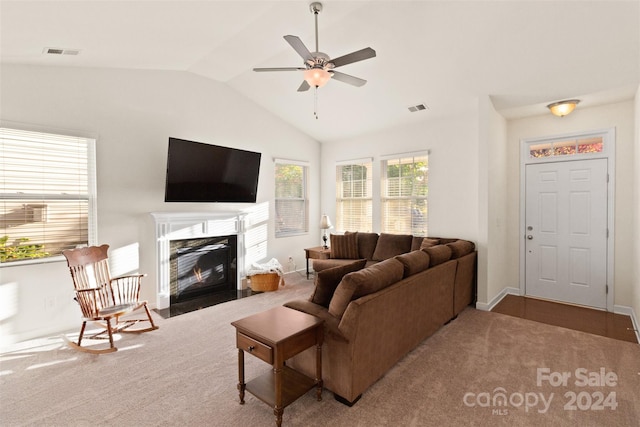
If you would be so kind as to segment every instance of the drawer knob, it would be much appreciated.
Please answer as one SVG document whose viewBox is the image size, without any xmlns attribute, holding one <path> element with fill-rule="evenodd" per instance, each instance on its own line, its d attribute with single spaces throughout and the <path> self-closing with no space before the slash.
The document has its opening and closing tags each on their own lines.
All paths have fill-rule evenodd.
<svg viewBox="0 0 640 427">
<path fill-rule="evenodd" d="M 255 346 L 249 346 L 248 349 L 249 352 L 252 352 L 255 348 Z"/>
</svg>

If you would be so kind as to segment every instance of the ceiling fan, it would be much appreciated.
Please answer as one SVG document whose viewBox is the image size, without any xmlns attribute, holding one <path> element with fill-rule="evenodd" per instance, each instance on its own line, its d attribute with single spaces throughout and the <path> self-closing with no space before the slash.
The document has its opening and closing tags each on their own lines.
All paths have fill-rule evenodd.
<svg viewBox="0 0 640 427">
<path fill-rule="evenodd" d="M 283 37 L 304 60 L 304 67 L 253 68 L 253 71 L 260 72 L 283 71 L 304 71 L 304 80 L 298 89 L 298 92 L 306 91 L 312 86 L 318 88 L 326 84 L 331 78 L 358 87 L 362 86 L 366 84 L 366 80 L 333 70 L 345 65 L 375 57 L 376 53 L 375 50 L 369 47 L 332 59 L 326 54 L 319 51 L 318 44 L 318 14 L 322 11 L 323 5 L 317 1 L 310 4 L 310 9 L 315 18 L 315 52 L 310 52 L 298 36 L 289 35 Z"/>
</svg>

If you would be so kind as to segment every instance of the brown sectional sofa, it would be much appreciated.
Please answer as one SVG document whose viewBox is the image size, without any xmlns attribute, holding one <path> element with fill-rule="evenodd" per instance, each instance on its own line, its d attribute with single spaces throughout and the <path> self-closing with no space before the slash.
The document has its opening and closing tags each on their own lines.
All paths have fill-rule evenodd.
<svg viewBox="0 0 640 427">
<path fill-rule="evenodd" d="M 346 237 L 347 246 L 356 242 L 357 258 L 334 258 L 314 261 L 316 287 L 309 300 L 289 301 L 285 306 L 312 314 L 325 320 L 325 338 L 323 348 L 323 378 L 325 387 L 334 393 L 337 399 L 349 404 L 355 403 L 366 389 L 378 380 L 397 362 L 420 343 L 456 316 L 473 301 L 475 296 L 476 256 L 475 245 L 467 240 L 388 235 L 381 234 L 377 240 L 368 233 L 354 233 L 357 237 Z M 289 365 L 312 377 L 315 372 L 315 350 L 310 349 L 288 360 Z M 338 239 L 332 239 L 332 255 L 340 252 Z M 385 248 L 377 248 L 380 243 L 391 245 Z M 348 255 L 355 256 L 352 247 Z M 404 252 L 398 253 L 399 248 L 405 248 Z"/>
</svg>

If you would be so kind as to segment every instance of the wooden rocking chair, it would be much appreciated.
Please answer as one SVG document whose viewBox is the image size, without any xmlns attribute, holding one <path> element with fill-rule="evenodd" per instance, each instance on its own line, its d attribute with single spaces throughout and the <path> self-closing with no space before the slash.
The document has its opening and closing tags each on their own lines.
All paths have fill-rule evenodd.
<svg viewBox="0 0 640 427">
<path fill-rule="evenodd" d="M 113 339 L 113 333 L 121 332 L 140 333 L 158 329 L 154 323 L 147 305 L 147 301 L 140 301 L 139 297 L 142 274 L 111 278 L 109 269 L 107 252 L 110 245 L 94 246 L 62 251 L 66 257 L 76 292 L 76 299 L 82 311 L 83 321 L 77 343 L 63 336 L 70 346 L 81 351 L 100 354 L 117 351 Z M 105 339 L 105 333 L 109 340 L 109 348 L 95 349 L 81 345 L 86 326 L 88 321 L 95 321 L 101 328 L 98 332 L 92 334 L 88 339 Z M 143 307 L 146 313 L 146 319 L 119 319 L 123 316 L 133 312 Z M 139 322 L 149 322 L 150 326 L 143 328 L 129 329 Z"/>
</svg>

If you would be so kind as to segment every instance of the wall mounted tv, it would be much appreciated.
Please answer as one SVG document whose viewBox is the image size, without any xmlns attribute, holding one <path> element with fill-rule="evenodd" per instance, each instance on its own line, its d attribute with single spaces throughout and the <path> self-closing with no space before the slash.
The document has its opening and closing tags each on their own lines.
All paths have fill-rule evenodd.
<svg viewBox="0 0 640 427">
<path fill-rule="evenodd" d="M 254 152 L 185 140 L 176 138 L 169 138 L 165 193 L 165 202 L 256 202 L 261 153 Z"/>
</svg>

